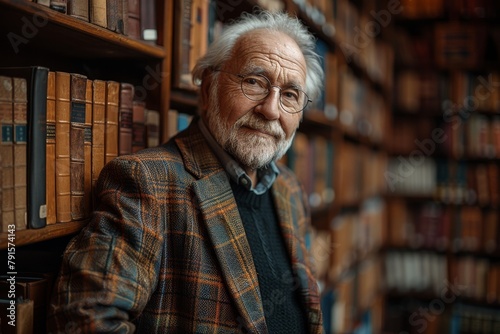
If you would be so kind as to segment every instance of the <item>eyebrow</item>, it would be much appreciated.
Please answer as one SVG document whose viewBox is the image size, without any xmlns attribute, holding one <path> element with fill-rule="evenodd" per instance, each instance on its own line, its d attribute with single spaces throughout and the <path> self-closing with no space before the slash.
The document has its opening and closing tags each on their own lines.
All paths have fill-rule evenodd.
<svg viewBox="0 0 500 334">
<path fill-rule="evenodd" d="M 260 75 L 264 76 L 269 79 L 270 82 L 272 81 L 268 78 L 270 77 L 270 75 L 269 71 L 260 66 L 252 65 L 242 68 L 241 74 L 246 75 L 252 74 L 256 75 Z M 293 88 L 297 89 L 304 90 L 304 87 L 294 80 L 291 81 L 282 85 L 282 86 L 286 88 Z"/>
</svg>

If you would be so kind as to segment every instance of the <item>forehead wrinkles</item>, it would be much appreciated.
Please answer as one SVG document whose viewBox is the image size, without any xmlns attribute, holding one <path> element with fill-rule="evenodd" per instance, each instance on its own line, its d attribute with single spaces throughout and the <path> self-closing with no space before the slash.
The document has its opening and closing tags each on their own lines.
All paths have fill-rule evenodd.
<svg viewBox="0 0 500 334">
<path fill-rule="evenodd" d="M 234 51 L 234 61 L 240 70 L 246 71 L 259 70 L 264 70 L 266 74 L 277 76 L 273 79 L 277 79 L 280 75 L 287 77 L 293 76 L 297 80 L 305 80 L 306 72 L 305 60 L 299 48 L 291 38 L 283 34 L 269 34 L 268 32 L 267 36 L 261 36 L 261 34 L 253 38 L 251 34 L 242 37 L 235 46 Z"/>
</svg>

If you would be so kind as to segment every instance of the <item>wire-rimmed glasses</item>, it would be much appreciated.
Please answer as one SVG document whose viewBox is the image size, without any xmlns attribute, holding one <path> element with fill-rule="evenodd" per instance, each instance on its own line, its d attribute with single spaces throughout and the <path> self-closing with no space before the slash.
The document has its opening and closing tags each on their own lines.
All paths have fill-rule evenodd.
<svg viewBox="0 0 500 334">
<path fill-rule="evenodd" d="M 262 101 L 270 94 L 271 88 L 275 87 L 279 89 L 280 92 L 279 97 L 280 104 L 284 111 L 291 114 L 299 113 L 304 110 L 309 102 L 312 102 L 304 91 L 297 87 L 292 86 L 284 88 L 271 84 L 270 80 L 265 76 L 260 74 L 247 74 L 249 75 L 236 74 L 218 69 L 216 71 L 236 76 L 241 80 L 240 84 L 243 94 L 249 99 L 253 101 Z"/>
</svg>

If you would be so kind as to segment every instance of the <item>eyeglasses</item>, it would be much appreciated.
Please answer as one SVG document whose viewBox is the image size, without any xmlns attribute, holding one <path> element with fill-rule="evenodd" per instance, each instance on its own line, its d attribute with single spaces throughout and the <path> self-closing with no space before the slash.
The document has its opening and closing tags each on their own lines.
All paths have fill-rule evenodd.
<svg viewBox="0 0 500 334">
<path fill-rule="evenodd" d="M 249 99 L 253 101 L 262 101 L 269 95 L 273 87 L 278 88 L 280 92 L 279 98 L 280 104 L 284 111 L 291 114 L 298 113 L 304 110 L 309 102 L 312 102 L 304 91 L 296 87 L 292 87 L 282 88 L 276 85 L 272 85 L 269 79 L 263 75 L 259 74 L 252 74 L 246 75 L 236 74 L 218 69 L 216 71 L 236 76 L 242 81 L 240 83 L 243 94 Z"/>
</svg>

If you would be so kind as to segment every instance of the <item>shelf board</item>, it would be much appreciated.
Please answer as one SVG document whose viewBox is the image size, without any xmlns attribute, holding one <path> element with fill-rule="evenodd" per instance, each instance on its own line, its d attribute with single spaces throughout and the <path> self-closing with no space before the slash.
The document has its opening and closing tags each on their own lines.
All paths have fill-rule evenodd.
<svg viewBox="0 0 500 334">
<path fill-rule="evenodd" d="M 51 239 L 70 235 L 78 232 L 86 225 L 87 221 L 75 221 L 67 223 L 60 223 L 46 226 L 39 229 L 29 229 L 17 231 L 15 233 L 15 246 L 17 247 Z M 6 249 L 8 244 L 8 233 L 0 233 L 0 249 Z"/>
<path fill-rule="evenodd" d="M 154 45 L 122 35 L 88 22 L 83 21 L 66 14 L 61 13 L 39 4 L 23 0 L 0 0 L 0 11 L 3 17 L 0 21 L 1 45 L 10 46 L 1 51 L 16 54 L 22 52 L 41 52 L 53 53 L 74 58 L 103 59 L 123 58 L 140 59 L 163 59 L 166 53 L 163 47 Z"/>
</svg>

